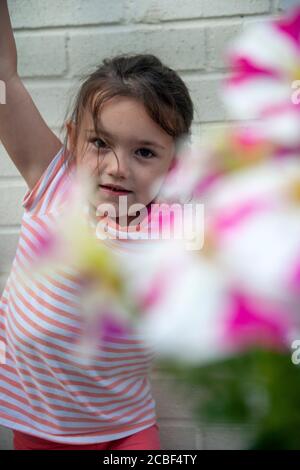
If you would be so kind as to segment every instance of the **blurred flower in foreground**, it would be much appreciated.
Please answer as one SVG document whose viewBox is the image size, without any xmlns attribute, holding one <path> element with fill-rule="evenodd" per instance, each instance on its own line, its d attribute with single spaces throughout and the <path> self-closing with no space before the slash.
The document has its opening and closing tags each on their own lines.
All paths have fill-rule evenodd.
<svg viewBox="0 0 300 470">
<path fill-rule="evenodd" d="M 232 286 L 246 291 L 249 295 L 266 296 L 273 301 L 283 302 L 279 309 L 286 311 L 288 316 L 294 315 L 294 320 L 299 322 L 299 292 L 297 279 L 300 251 L 300 167 L 298 155 L 282 158 L 272 155 L 273 146 L 255 135 L 255 131 L 242 127 L 228 127 L 223 133 L 216 133 L 214 140 L 203 147 L 195 145 L 190 153 L 181 156 L 180 164 L 173 170 L 173 174 L 165 183 L 163 196 L 168 199 L 177 194 L 181 189 L 192 194 L 194 203 L 201 201 L 205 206 L 205 239 L 204 248 L 199 254 L 202 258 L 206 256 L 209 247 L 210 260 L 223 274 L 224 278 L 231 279 Z M 182 186 L 177 183 L 185 173 L 190 176 L 182 179 Z"/>
<path fill-rule="evenodd" d="M 66 267 L 76 273 L 79 284 L 78 293 L 80 301 L 80 309 L 84 326 L 83 335 L 79 338 L 78 351 L 83 355 L 88 355 L 96 351 L 96 347 L 110 334 L 125 334 L 136 321 L 137 312 L 134 300 L 128 296 L 126 285 L 126 274 L 117 260 L 112 250 L 96 237 L 95 229 L 91 221 L 89 199 L 89 195 L 92 190 L 92 179 L 82 170 L 74 178 L 70 179 L 67 193 L 63 205 L 57 209 L 59 214 L 55 216 L 56 225 L 50 224 L 43 236 L 39 239 L 34 248 L 34 258 L 30 265 L 30 269 L 24 273 L 24 281 L 42 276 Z"/>
<path fill-rule="evenodd" d="M 231 71 L 229 79 L 224 82 L 224 89 L 223 98 L 230 116 L 234 119 L 258 119 L 256 126 L 256 132 L 271 140 L 283 150 L 300 149 L 300 136 L 299 132 L 300 120 L 300 102 L 299 98 L 300 78 L 300 39 L 299 35 L 300 15 L 300 7 L 281 18 L 247 27 L 245 32 L 236 38 L 227 52 L 228 65 Z"/>
<path fill-rule="evenodd" d="M 167 372 L 171 371 L 207 392 L 198 403 L 199 419 L 202 424 L 204 415 L 211 422 L 229 421 L 240 422 L 255 426 L 252 444 L 255 448 L 300 448 L 300 434 L 294 430 L 299 427 L 298 397 L 300 386 L 300 373 L 291 362 L 291 343 L 300 337 L 300 161 L 300 107 L 291 100 L 292 81 L 300 77 L 300 9 L 285 18 L 251 28 L 237 39 L 230 52 L 232 76 L 224 85 L 224 100 L 232 117 L 246 120 L 214 134 L 209 141 L 180 154 L 177 164 L 166 178 L 161 194 L 169 203 L 174 198 L 183 201 L 188 197 L 205 204 L 205 242 L 202 250 L 183 254 L 179 246 L 170 244 L 168 250 L 158 249 L 145 258 L 146 271 L 150 273 L 144 298 L 144 312 L 141 325 L 149 334 L 149 340 L 153 341 Z"/>
</svg>

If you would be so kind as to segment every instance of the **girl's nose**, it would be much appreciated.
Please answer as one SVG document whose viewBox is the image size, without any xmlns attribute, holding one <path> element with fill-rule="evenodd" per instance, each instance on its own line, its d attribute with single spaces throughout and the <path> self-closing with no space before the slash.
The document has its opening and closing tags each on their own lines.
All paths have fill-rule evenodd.
<svg viewBox="0 0 300 470">
<path fill-rule="evenodd" d="M 122 178 L 126 179 L 129 175 L 129 156 L 125 154 L 127 153 L 121 151 L 117 152 L 115 150 L 115 153 L 112 151 L 107 154 L 105 158 L 106 160 L 106 173 L 114 177 Z"/>
</svg>

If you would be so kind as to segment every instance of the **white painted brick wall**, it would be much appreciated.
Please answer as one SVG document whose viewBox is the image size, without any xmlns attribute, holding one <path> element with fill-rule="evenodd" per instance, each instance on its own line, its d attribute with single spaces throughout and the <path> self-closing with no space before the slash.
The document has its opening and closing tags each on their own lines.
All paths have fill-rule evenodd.
<svg viewBox="0 0 300 470">
<path fill-rule="evenodd" d="M 71 31 L 69 37 L 69 51 L 70 73 L 72 77 L 82 73 L 86 69 L 94 66 L 106 56 L 114 55 L 125 51 L 139 53 L 159 53 L 160 58 L 164 61 L 168 62 L 169 66 L 178 70 L 190 70 L 199 69 L 204 70 L 205 66 L 205 48 L 202 46 L 205 42 L 205 29 L 196 24 L 187 25 L 177 24 L 166 24 L 163 29 L 158 25 L 144 26 L 128 25 L 114 31 L 113 27 L 107 28 L 103 31 L 94 29 L 87 31 Z"/>
<path fill-rule="evenodd" d="M 67 61 L 66 60 L 66 36 L 64 32 L 55 32 L 49 31 L 45 36 L 44 32 L 39 31 L 37 32 L 20 32 L 15 34 L 17 50 L 18 50 L 18 66 L 19 72 L 22 77 L 43 77 L 47 78 L 52 77 L 62 77 L 66 72 Z"/>
<path fill-rule="evenodd" d="M 186 82 L 195 105 L 194 133 L 200 134 L 216 127 L 222 127 L 227 118 L 219 97 L 219 85 L 226 71 L 222 55 L 224 48 L 234 35 L 250 22 L 260 21 L 277 12 L 281 5 L 279 0 L 77 0 L 8 0 L 17 45 L 19 73 L 48 125 L 57 133 L 63 121 L 66 107 L 77 89 L 79 75 L 92 70 L 104 57 L 123 52 L 148 52 L 156 54 L 169 66 L 177 70 Z M 228 428 L 221 423 L 213 428 L 198 428 L 192 421 L 191 399 L 199 394 L 199 390 L 193 390 L 187 396 L 178 391 L 170 378 L 163 377 L 160 371 L 154 367 L 152 374 L 153 392 L 156 399 L 163 449 L 243 448 L 243 430 L 236 428 Z M 5 283 L 17 245 L 19 226 L 22 212 L 21 201 L 26 190 L 26 186 L 0 143 L 0 291 Z M 11 433 L 0 427 L 0 449 L 11 447 Z"/>
</svg>

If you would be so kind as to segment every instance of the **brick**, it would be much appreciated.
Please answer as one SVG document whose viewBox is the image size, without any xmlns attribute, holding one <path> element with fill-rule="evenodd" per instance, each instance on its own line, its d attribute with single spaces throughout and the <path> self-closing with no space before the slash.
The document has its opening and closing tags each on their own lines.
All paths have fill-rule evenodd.
<svg viewBox="0 0 300 470">
<path fill-rule="evenodd" d="M 196 449 L 199 450 L 204 450 L 205 448 L 204 434 L 200 429 L 196 429 Z"/>
<path fill-rule="evenodd" d="M 0 273 L 0 296 L 1 296 L 3 291 L 8 278 L 8 273 Z M 1 430 L 1 425 L 0 428 Z M 1 443 L 1 439 L 0 441 Z"/>
<path fill-rule="evenodd" d="M 208 70 L 220 69 L 224 69 L 227 65 L 225 59 L 226 50 L 232 41 L 242 32 L 243 28 L 241 21 L 239 22 L 233 22 L 229 24 L 215 25 L 211 27 L 207 28 L 206 32 L 207 36 L 207 47 L 206 51 L 207 55 Z"/>
<path fill-rule="evenodd" d="M 0 427 L 0 450 L 13 450 L 13 434 L 11 430 L 5 427 L 1 426 Z"/>
<path fill-rule="evenodd" d="M 65 134 L 65 130 L 66 132 L 65 127 L 61 132 L 60 127 L 52 127 L 51 129 L 56 136 L 62 141 L 64 140 Z"/>
<path fill-rule="evenodd" d="M 162 450 L 187 450 L 191 449 L 193 450 L 197 450 L 197 439 L 196 430 L 194 426 L 188 423 L 184 423 L 180 422 L 172 424 L 162 422 L 158 420 L 159 429 L 161 445 Z"/>
<path fill-rule="evenodd" d="M 215 140 L 219 136 L 221 132 L 225 131 L 229 125 L 233 125 L 233 122 L 227 121 L 228 122 L 216 123 L 195 123 L 192 127 L 192 144 L 200 145 L 205 147 Z"/>
<path fill-rule="evenodd" d="M 28 0 L 20 2 L 20 0 L 10 0 L 9 4 L 9 8 L 11 15 L 13 28 L 35 28 L 59 26 L 88 25 L 86 24 L 106 24 L 119 22 L 122 18 L 125 5 L 123 0 L 115 0 L 111 3 L 106 0 L 87 0 L 83 1 L 73 0 L 50 0 L 39 0 L 37 3 L 36 0 Z"/>
<path fill-rule="evenodd" d="M 271 21 L 277 17 L 279 15 L 273 14 L 275 15 L 270 15 L 267 17 L 250 17 L 250 16 L 244 19 L 243 24 L 243 31 L 247 30 L 250 27 L 256 26 L 258 25 L 265 24 Z"/>
<path fill-rule="evenodd" d="M 157 0 L 144 0 L 141 2 L 129 2 L 128 6 L 127 19 L 128 22 L 158 23 L 166 21 L 179 20 L 187 20 L 191 19 L 243 15 L 262 14 L 270 11 L 270 0 L 225 0 L 220 8 L 220 0 L 203 0 L 196 2 L 193 0 L 168 0 L 161 1 Z"/>
<path fill-rule="evenodd" d="M 22 215 L 24 210 L 21 204 L 23 198 L 27 189 L 26 185 L 22 181 L 14 183 L 6 183 L 3 179 L 0 183 L 0 226 L 7 225 L 15 225 L 20 223 Z"/>
<path fill-rule="evenodd" d="M 158 378 L 151 378 L 151 385 L 153 396 L 156 401 L 158 415 L 162 418 L 171 418 L 178 419 L 185 418 L 192 419 L 193 413 L 193 406 L 201 397 L 201 390 L 197 387 L 190 386 L 187 388 L 177 380 L 169 378 L 168 379 Z"/>
<path fill-rule="evenodd" d="M 100 64 L 105 57 L 110 57 L 122 53 L 151 53 L 157 55 L 166 65 L 177 70 L 203 69 L 205 66 L 205 41 L 203 28 L 174 28 L 164 29 L 156 29 L 102 32 L 77 34 L 72 32 L 69 39 L 69 50 L 70 72 L 71 76 L 76 76 L 93 70 Z"/>
<path fill-rule="evenodd" d="M 19 232 L 16 234 L 16 230 L 12 230 L 8 233 L 2 233 L 0 229 L 0 272 L 9 272 L 15 255 L 19 236 Z"/>
<path fill-rule="evenodd" d="M 38 33 L 30 34 L 21 32 L 23 33 L 15 33 L 17 51 L 18 53 L 18 72 L 21 77 L 36 77 L 34 76 L 51 77 L 62 76 L 66 70 L 66 58 L 65 35 L 64 33 Z"/>
<path fill-rule="evenodd" d="M 8 155 L 2 143 L 0 141 L 0 175 L 1 177 L 12 176 L 16 176 L 20 175 L 17 168 L 16 167 Z"/>
<path fill-rule="evenodd" d="M 21 178 L 22 178 L 20 173 L 15 165 L 9 156 L 4 147 L 0 141 L 0 176 L 1 178 L 8 177 L 13 177 L 17 176 Z M 60 133 L 58 128 L 53 127 L 52 130 L 57 137 L 62 139 L 63 137 Z"/>
<path fill-rule="evenodd" d="M 144 0 L 140 2 L 130 2 L 127 15 L 127 20 L 134 23 L 140 22 L 145 23 L 158 23 L 171 20 L 181 20 L 202 17 L 202 1 L 195 2 L 195 0 L 185 0 L 184 2 L 181 0 L 166 0 L 162 1 L 156 0 Z"/>
<path fill-rule="evenodd" d="M 272 11 L 274 12 L 278 11 L 282 11 L 284 9 L 284 5 L 288 3 L 289 1 L 290 0 L 284 1 L 286 0 L 271 0 L 272 6 Z M 294 0 L 292 0 L 293 3 Z"/>
<path fill-rule="evenodd" d="M 271 7 L 270 0 L 228 0 L 221 2 L 222 6 L 220 8 L 220 0 L 201 0 L 203 16 L 208 17 L 230 16 L 239 15 L 244 15 L 261 14 L 269 12 Z"/>
<path fill-rule="evenodd" d="M 274 6 L 274 8 L 280 11 L 284 11 L 295 6 L 298 6 L 299 4 L 298 0 L 273 0 Z"/>
<path fill-rule="evenodd" d="M 232 425 L 217 425 L 215 426 L 205 426 L 203 434 L 204 442 L 205 449 L 212 450 L 242 450 L 246 449 L 250 442 L 251 431 L 249 428 L 236 426 Z"/>
<path fill-rule="evenodd" d="M 184 79 L 185 82 L 189 90 L 195 109 L 194 122 L 205 122 L 222 121 L 226 119 L 226 111 L 221 99 L 220 87 L 222 78 L 208 77 L 206 78 L 202 78 Z"/>
<path fill-rule="evenodd" d="M 71 99 L 73 98 L 74 91 L 70 84 L 66 81 L 40 82 L 28 82 L 24 80 L 24 83 L 43 118 L 49 127 L 60 127 L 64 120 L 66 111 Z"/>
</svg>

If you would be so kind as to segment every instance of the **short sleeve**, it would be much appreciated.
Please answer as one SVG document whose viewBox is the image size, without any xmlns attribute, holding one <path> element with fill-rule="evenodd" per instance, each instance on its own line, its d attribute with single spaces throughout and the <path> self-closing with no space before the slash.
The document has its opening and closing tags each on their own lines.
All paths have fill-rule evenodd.
<svg viewBox="0 0 300 470">
<path fill-rule="evenodd" d="M 59 192 L 67 173 L 67 165 L 66 161 L 69 155 L 68 149 L 64 146 L 62 146 L 43 173 L 32 189 L 28 189 L 23 198 L 22 205 L 27 213 L 29 212 L 37 214 L 42 212 L 45 213 L 51 208 L 59 194 Z"/>
</svg>

